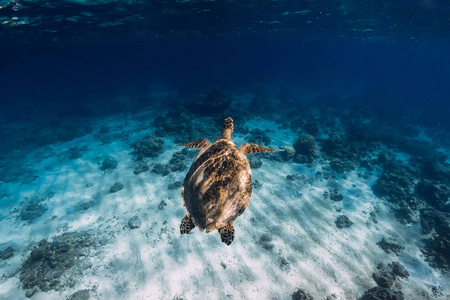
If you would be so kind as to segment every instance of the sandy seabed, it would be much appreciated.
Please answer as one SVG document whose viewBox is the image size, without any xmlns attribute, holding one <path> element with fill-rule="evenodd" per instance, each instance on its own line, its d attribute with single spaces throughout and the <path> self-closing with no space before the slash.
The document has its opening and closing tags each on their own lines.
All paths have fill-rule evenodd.
<svg viewBox="0 0 450 300">
<path fill-rule="evenodd" d="M 11 246 L 14 250 L 14 257 L 0 262 L 0 299 L 26 299 L 20 280 L 20 267 L 42 239 L 50 240 L 64 233 L 88 231 L 98 243 L 75 260 L 74 266 L 62 274 L 60 280 L 62 287 L 57 291 L 35 292 L 31 299 L 64 299 L 80 290 L 90 290 L 91 299 L 291 299 L 294 292 L 302 288 L 316 299 L 357 299 L 376 284 L 372 278 L 378 263 L 400 262 L 410 274 L 409 278 L 397 280 L 406 299 L 421 299 L 422 291 L 432 296 L 431 287 L 440 287 L 443 299 L 450 299 L 450 278 L 429 266 L 420 251 L 422 237 L 419 224 L 403 225 L 396 220 L 388 204 L 373 194 L 371 187 L 382 171 L 378 167 L 365 178 L 359 175 L 365 170 L 356 170 L 335 177 L 331 187 L 325 162 L 320 158 L 310 166 L 288 162 L 278 162 L 261 154 L 262 167 L 251 170 L 254 183 L 252 200 L 245 213 L 235 221 L 236 235 L 231 246 L 223 244 L 217 231 L 207 234 L 196 229 L 186 236 L 179 235 L 179 224 L 185 213 L 181 200 L 181 188 L 168 189 L 168 185 L 183 180 L 187 170 L 175 172 L 165 176 L 149 171 L 135 175 L 132 170 L 136 166 L 129 143 L 119 138 L 104 145 L 94 136 L 103 125 L 111 129 L 110 133 L 119 137 L 124 133 L 132 141 L 152 132 L 152 128 L 128 115 L 100 118 L 94 126 L 92 133 L 68 142 L 48 145 L 28 154 L 28 164 L 39 176 L 33 179 L 0 184 L 2 198 L 0 228 L 0 250 Z M 251 129 L 268 129 L 272 147 L 291 146 L 297 135 L 289 129 L 281 129 L 271 121 L 255 118 L 244 124 Z M 48 210 L 30 223 L 19 219 L 19 211 L 36 197 L 41 197 L 39 204 Z M 150 167 L 155 163 L 167 163 L 175 152 L 181 151 L 171 137 L 163 137 L 166 149 L 159 157 L 147 159 Z M 384 252 L 377 244 L 382 238 L 390 239 L 406 248 L 398 255 Z M 72 147 L 84 147 L 84 151 L 78 159 L 68 159 L 60 154 Z M 348 228 L 337 228 L 335 221 L 339 215 L 346 215 L 354 224 Z M 101 162 L 108 157 L 117 160 L 119 165 L 112 170 L 100 170 Z M 323 194 L 331 189 L 338 189 L 344 200 L 335 203 Z M 136 215 L 142 223 L 139 228 L 131 229 L 128 223 Z M 236 132 L 232 138 L 239 147 L 246 135 Z M 111 194 L 110 189 L 117 182 L 123 183 L 123 189 Z M 287 180 L 286 175 L 298 174 L 295 180 Z M 156 117 L 158 112 L 148 111 L 148 117 Z M 369 215 L 375 211 L 377 223 Z M 408 159 L 399 153 L 399 159 Z M 45 197 L 50 191 L 53 196 Z M 235 127 L 244 125 L 235 123 Z"/>
</svg>

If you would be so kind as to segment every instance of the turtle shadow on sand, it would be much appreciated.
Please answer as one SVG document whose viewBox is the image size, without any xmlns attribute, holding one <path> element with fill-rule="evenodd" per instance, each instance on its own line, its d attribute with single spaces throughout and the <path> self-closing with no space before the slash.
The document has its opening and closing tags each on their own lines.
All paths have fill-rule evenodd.
<svg viewBox="0 0 450 300">
<path fill-rule="evenodd" d="M 181 223 L 180 230 L 181 234 L 188 234 L 196 225 L 202 232 L 205 228 L 207 233 L 218 229 L 222 242 L 229 245 L 233 242 L 235 230 L 233 224 L 234 220 L 243 213 L 250 203 L 252 188 L 251 169 L 246 154 L 273 151 L 279 150 L 250 143 L 244 143 L 238 148 L 231 140 L 234 127 L 232 118 L 226 118 L 223 123 L 221 137 L 211 144 L 205 138 L 178 146 L 182 146 L 201 149 L 191 166 L 184 180 L 182 191 L 183 205 L 186 209 L 186 214 Z"/>
</svg>

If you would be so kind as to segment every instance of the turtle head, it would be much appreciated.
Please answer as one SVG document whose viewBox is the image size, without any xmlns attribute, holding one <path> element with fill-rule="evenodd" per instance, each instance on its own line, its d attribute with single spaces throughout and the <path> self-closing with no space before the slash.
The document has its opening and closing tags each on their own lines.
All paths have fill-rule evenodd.
<svg viewBox="0 0 450 300">
<path fill-rule="evenodd" d="M 225 119 L 222 127 L 222 131 L 221 138 L 224 139 L 231 140 L 231 136 L 233 132 L 234 129 L 233 120 L 231 117 L 229 117 Z"/>
</svg>

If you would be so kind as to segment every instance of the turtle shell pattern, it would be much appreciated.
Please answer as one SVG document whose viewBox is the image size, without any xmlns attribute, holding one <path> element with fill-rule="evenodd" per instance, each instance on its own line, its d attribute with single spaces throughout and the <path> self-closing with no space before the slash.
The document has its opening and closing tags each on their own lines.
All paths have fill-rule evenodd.
<svg viewBox="0 0 450 300">
<path fill-rule="evenodd" d="M 183 203 L 186 208 L 187 214 L 201 231 L 205 228 L 207 232 L 221 228 L 233 222 L 238 216 L 242 214 L 249 204 L 251 198 L 252 190 L 251 170 L 249 163 L 245 154 L 241 152 L 231 140 L 223 139 L 218 139 L 213 143 L 201 150 L 192 164 L 185 178 L 182 191 Z"/>
</svg>

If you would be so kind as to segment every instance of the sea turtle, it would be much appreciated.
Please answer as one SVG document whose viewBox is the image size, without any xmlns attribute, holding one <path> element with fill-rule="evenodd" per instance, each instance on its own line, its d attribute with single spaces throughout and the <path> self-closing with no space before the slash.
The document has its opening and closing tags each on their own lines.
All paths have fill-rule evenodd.
<svg viewBox="0 0 450 300">
<path fill-rule="evenodd" d="M 279 150 L 250 143 L 244 143 L 239 148 L 232 142 L 231 138 L 234 128 L 233 119 L 229 117 L 224 120 L 221 137 L 211 144 L 205 139 L 197 140 L 180 146 L 197 148 L 201 149 L 191 166 L 184 180 L 182 191 L 183 205 L 186 209 L 186 214 L 181 223 L 180 230 L 181 234 L 188 234 L 196 225 L 202 232 L 205 228 L 207 233 L 217 228 L 223 242 L 230 246 L 234 238 L 234 228 L 233 223 L 236 218 L 243 213 L 249 204 L 252 192 L 251 169 L 246 154 Z"/>
</svg>

